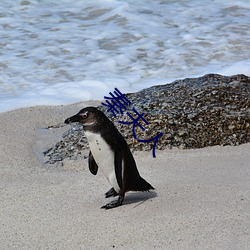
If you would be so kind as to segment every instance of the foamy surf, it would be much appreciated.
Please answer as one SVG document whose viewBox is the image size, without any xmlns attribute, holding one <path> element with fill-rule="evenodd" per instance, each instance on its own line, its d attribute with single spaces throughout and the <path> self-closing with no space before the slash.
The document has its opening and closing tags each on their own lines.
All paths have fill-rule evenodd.
<svg viewBox="0 0 250 250">
<path fill-rule="evenodd" d="M 243 1 L 183 1 L 102 1 L 88 1 L 82 0 L 53 2 L 49 0 L 35 1 L 21 1 L 17 2 L 2 0 L 0 8 L 0 33 L 1 37 L 0 60 L 1 77 L 0 84 L 0 111 L 4 112 L 18 108 L 39 105 L 54 105 L 67 104 L 81 101 L 101 99 L 116 87 L 123 92 L 133 92 L 154 85 L 167 83 L 180 78 L 199 76 L 209 73 L 218 73 L 226 75 L 241 74 L 250 75 L 250 60 L 249 39 L 250 35 L 249 22 L 250 3 Z"/>
</svg>

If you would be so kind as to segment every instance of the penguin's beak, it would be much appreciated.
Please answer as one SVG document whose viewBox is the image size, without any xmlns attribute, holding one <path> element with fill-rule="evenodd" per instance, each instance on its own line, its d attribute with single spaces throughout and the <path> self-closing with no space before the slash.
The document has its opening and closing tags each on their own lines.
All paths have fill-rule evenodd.
<svg viewBox="0 0 250 250">
<path fill-rule="evenodd" d="M 63 122 L 67 124 L 68 124 L 76 122 L 80 122 L 81 118 L 78 114 L 77 114 L 73 116 L 68 118 Z"/>
</svg>

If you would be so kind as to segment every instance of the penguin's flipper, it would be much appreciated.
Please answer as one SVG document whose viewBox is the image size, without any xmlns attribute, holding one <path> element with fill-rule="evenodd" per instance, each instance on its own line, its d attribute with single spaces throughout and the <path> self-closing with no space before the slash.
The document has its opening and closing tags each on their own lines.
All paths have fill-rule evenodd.
<svg viewBox="0 0 250 250">
<path fill-rule="evenodd" d="M 123 190 L 123 186 L 122 173 L 122 149 L 120 147 L 116 146 L 115 149 L 114 166 L 115 164 L 115 173 L 117 181 L 118 184 L 121 190 Z"/>
<path fill-rule="evenodd" d="M 113 201 L 101 207 L 101 209 L 109 209 L 117 207 L 122 205 L 124 198 L 124 196 L 120 196 L 119 194 L 118 200 Z"/>
<path fill-rule="evenodd" d="M 105 193 L 105 196 L 106 198 L 113 197 L 117 196 L 118 194 L 113 187 L 111 189 Z"/>
<path fill-rule="evenodd" d="M 89 160 L 88 158 L 89 168 L 90 172 L 94 175 L 96 175 L 98 170 L 98 165 L 97 165 L 93 156 L 90 150 L 89 155 Z"/>
</svg>

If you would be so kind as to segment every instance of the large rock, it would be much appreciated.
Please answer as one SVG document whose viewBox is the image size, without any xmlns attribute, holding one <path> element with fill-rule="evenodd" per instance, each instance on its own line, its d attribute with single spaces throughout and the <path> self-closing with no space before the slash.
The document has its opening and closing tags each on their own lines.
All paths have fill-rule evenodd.
<svg viewBox="0 0 250 250">
<path fill-rule="evenodd" d="M 156 148 L 161 150 L 166 148 L 177 147 L 185 149 L 192 148 L 198 148 L 217 145 L 237 145 L 250 142 L 250 78 L 244 75 L 237 75 L 229 77 L 212 74 L 197 78 L 189 78 L 182 80 L 177 80 L 170 84 L 155 86 L 133 93 L 126 94 L 127 99 L 132 103 L 122 115 L 119 115 L 115 118 L 112 112 L 107 113 L 107 107 L 103 106 L 99 106 L 115 124 L 127 141 L 131 149 L 136 150 L 152 150 L 154 142 L 138 142 L 134 139 L 132 129 L 134 125 L 122 125 L 117 121 L 123 121 L 130 122 L 131 120 L 126 113 L 129 112 L 135 119 L 136 117 L 133 108 L 140 113 L 145 113 L 144 117 L 149 124 L 139 121 L 144 130 L 137 126 L 135 128 L 135 132 L 137 139 L 143 140 L 155 137 L 159 133 L 163 133 L 156 144 Z M 80 157 L 82 153 L 82 149 L 87 148 L 87 143 L 81 128 L 78 124 L 64 134 L 62 141 L 58 142 L 55 146 L 44 153 L 52 163 L 59 159 Z"/>
</svg>

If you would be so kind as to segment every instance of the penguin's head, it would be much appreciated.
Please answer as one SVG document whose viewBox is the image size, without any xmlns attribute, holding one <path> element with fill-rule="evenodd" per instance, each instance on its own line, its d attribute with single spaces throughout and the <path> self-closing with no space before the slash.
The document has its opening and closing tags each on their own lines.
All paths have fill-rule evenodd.
<svg viewBox="0 0 250 250">
<path fill-rule="evenodd" d="M 77 122 L 81 123 L 84 127 L 86 130 L 88 127 L 92 127 L 96 126 L 101 125 L 104 120 L 108 119 L 101 111 L 94 107 L 87 107 L 81 110 L 75 115 L 66 119 L 65 122 L 67 124 Z"/>
</svg>

